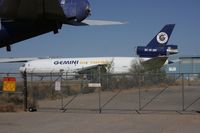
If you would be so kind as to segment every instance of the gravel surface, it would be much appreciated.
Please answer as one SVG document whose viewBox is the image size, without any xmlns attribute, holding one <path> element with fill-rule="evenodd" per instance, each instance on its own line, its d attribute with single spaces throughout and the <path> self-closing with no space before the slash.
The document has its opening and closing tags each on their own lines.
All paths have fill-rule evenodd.
<svg viewBox="0 0 200 133">
<path fill-rule="evenodd" d="M 0 122 L 0 133 L 60 133 L 68 132 L 73 133 L 123 133 L 162 133 L 189 133 L 187 132 L 195 133 L 199 133 L 200 129 L 200 115 L 196 114 L 187 114 L 183 115 L 177 114 L 144 114 L 140 115 L 136 114 L 93 114 L 81 113 L 83 114 L 77 113 L 66 113 L 44 112 L 37 112 L 33 113 L 1 113 L 0 116 L 1 121 Z"/>
</svg>

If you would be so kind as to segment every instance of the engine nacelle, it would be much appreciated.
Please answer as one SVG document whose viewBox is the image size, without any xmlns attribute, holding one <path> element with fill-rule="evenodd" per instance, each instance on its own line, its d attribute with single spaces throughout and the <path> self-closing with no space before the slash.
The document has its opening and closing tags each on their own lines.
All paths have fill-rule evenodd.
<svg viewBox="0 0 200 133">
<path fill-rule="evenodd" d="M 78 22 L 80 22 L 86 18 L 90 15 L 91 9 L 89 2 L 86 0 L 61 0 L 61 5 L 63 9 L 64 13 L 66 17 L 67 18 L 75 20 Z"/>
<path fill-rule="evenodd" d="M 154 48 L 142 46 L 138 46 L 136 50 L 137 55 L 140 57 L 153 57 L 162 56 L 166 56 L 174 54 L 177 54 L 178 52 L 178 46 L 176 45 L 166 45 L 166 46 Z"/>
</svg>

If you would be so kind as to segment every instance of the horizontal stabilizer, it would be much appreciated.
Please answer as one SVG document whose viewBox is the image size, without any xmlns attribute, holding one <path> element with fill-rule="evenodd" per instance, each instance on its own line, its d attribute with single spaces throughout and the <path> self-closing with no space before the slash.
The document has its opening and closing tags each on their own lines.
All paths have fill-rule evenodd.
<svg viewBox="0 0 200 133">
<path fill-rule="evenodd" d="M 141 63 L 145 69 L 146 70 L 151 70 L 149 71 L 159 69 L 164 65 L 168 58 L 169 57 L 156 57 L 154 58 L 153 58 L 149 60 L 145 61 Z"/>
</svg>

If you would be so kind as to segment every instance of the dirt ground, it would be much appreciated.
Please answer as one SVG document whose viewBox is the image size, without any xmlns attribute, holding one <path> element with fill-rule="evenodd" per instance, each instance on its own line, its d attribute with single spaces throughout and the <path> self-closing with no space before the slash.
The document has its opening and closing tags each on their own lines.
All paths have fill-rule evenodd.
<svg viewBox="0 0 200 133">
<path fill-rule="evenodd" d="M 102 114 L 80 113 L 70 113 L 48 112 L 37 112 L 31 113 L 27 112 L 27 113 L 22 112 L 20 113 L 0 113 L 0 133 L 38 133 L 36 132 L 43 133 L 62 133 L 66 132 L 75 133 L 131 133 L 189 133 L 187 132 L 195 133 L 199 133 L 200 129 L 200 115 L 195 113 L 196 114 L 186 114 L 182 115 L 177 113 L 178 114 L 168 114 L 170 113 L 162 114 L 155 114 L 151 113 L 145 114 Z"/>
<path fill-rule="evenodd" d="M 99 97 L 98 93 L 86 94 L 81 94 L 78 96 L 66 107 L 68 110 L 64 113 L 60 110 L 61 106 L 61 99 L 53 100 L 38 101 L 38 112 L 29 112 L 7 113 L 0 113 L 0 133 L 62 133 L 66 132 L 73 133 L 189 133 L 187 132 L 195 133 L 199 133 L 200 129 L 200 114 L 193 110 L 200 111 L 199 101 L 196 102 L 184 112 L 174 111 L 177 110 L 182 110 L 182 97 L 181 88 L 170 88 L 166 90 L 152 101 L 150 100 L 163 89 L 156 89 L 149 91 L 141 91 L 141 106 L 143 106 L 150 101 L 152 102 L 143 108 L 145 109 L 139 113 L 133 110 L 138 110 L 138 93 L 131 90 L 121 92 L 113 99 L 108 103 L 109 99 L 117 93 L 115 92 L 101 92 L 101 106 L 103 106 L 102 114 L 98 114 Z M 193 87 L 195 86 L 185 88 L 185 108 L 199 98 L 199 87 Z M 63 99 L 63 104 L 67 103 L 74 97 L 70 95 L 70 97 Z M 82 109 L 83 110 L 71 110 L 69 109 Z M 111 111 L 108 109 L 114 109 Z M 122 109 L 120 111 L 116 109 Z M 151 111 L 144 111 L 149 110 Z"/>
</svg>

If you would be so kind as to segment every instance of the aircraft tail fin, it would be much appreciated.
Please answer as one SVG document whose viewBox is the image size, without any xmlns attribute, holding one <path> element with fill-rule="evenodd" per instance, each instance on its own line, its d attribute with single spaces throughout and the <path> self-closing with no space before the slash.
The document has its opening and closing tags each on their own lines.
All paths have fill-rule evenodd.
<svg viewBox="0 0 200 133">
<path fill-rule="evenodd" d="M 175 24 L 168 24 L 164 26 L 161 31 L 157 34 L 156 35 L 148 44 L 147 47 L 155 48 L 160 46 L 161 47 L 167 44 L 169 40 L 173 30 L 175 26 Z"/>
<path fill-rule="evenodd" d="M 171 36 L 173 30 L 175 26 L 175 24 L 166 24 L 159 33 L 149 42 L 147 46 L 138 46 L 136 50 L 137 55 L 140 57 L 151 57 L 149 58 L 161 56 L 166 56 L 179 53 L 178 52 L 178 46 L 176 45 L 167 45 L 168 42 Z"/>
</svg>

